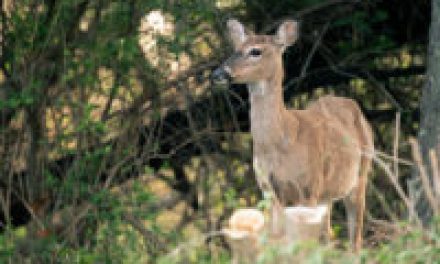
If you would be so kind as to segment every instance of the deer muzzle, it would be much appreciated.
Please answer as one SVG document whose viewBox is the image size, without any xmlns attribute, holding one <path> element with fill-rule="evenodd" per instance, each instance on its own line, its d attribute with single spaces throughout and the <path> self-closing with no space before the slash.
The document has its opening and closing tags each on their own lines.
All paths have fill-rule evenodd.
<svg viewBox="0 0 440 264">
<path fill-rule="evenodd" d="M 224 84 L 229 83 L 232 79 L 229 68 L 226 66 L 223 65 L 221 66 L 212 72 L 211 77 L 211 81 L 215 84 Z"/>
</svg>

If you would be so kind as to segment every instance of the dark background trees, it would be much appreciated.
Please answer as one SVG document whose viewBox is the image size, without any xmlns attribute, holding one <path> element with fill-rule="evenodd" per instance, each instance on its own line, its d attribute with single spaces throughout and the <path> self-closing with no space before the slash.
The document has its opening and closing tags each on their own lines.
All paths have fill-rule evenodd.
<svg viewBox="0 0 440 264">
<path fill-rule="evenodd" d="M 430 49 L 427 53 L 429 27 L 431 20 L 431 4 L 429 0 L 412 1 L 286 0 L 273 3 L 269 1 L 141 1 L 65 0 L 59 1 L 9 0 L 3 2 L 1 13 L 0 88 L 0 174 L 1 228 L 6 236 L 16 238 L 15 229 L 26 226 L 26 236 L 37 243 L 43 238 L 54 238 L 49 245 L 67 241 L 71 248 L 81 247 L 97 258 L 113 250 L 97 246 L 97 237 L 109 244 L 129 225 L 143 238 L 150 256 L 156 256 L 197 233 L 218 230 L 231 210 L 238 206 L 254 206 L 259 198 L 250 164 L 251 160 L 247 92 L 242 86 L 212 87 L 208 79 L 210 71 L 231 52 L 224 31 L 226 18 L 236 17 L 259 32 L 271 33 L 285 17 L 301 20 L 301 36 L 298 43 L 286 52 L 285 102 L 292 107 L 302 107 L 320 95 L 330 93 L 351 97 L 358 101 L 374 128 L 377 150 L 392 154 L 396 111 L 401 113 L 400 157 L 410 159 L 407 137 L 419 134 L 424 152 L 438 143 L 438 109 L 435 77 L 425 85 L 426 57 L 430 58 L 428 76 L 436 76 L 435 45 L 438 31 L 431 29 Z M 371 179 L 368 202 L 370 227 L 376 218 L 389 220 L 406 216 L 406 211 L 383 171 L 378 168 Z M 6 248 L 34 259 L 37 246 L 24 243 L 21 247 Z M 411 167 L 401 165 L 399 180 L 404 187 L 412 172 Z M 45 244 L 50 257 L 61 253 Z M 122 251 L 112 257 L 126 256 L 128 252 Z M 369 235 L 375 234 L 372 226 Z"/>
</svg>

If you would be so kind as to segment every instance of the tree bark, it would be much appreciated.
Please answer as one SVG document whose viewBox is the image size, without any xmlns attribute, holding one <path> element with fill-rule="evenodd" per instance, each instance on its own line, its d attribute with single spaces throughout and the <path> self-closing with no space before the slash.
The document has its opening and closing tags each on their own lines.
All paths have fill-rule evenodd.
<svg viewBox="0 0 440 264">
<path fill-rule="evenodd" d="M 427 58 L 427 64 L 426 83 L 423 89 L 420 106 L 420 128 L 418 137 L 423 159 L 431 181 L 432 187 L 432 177 L 433 173 L 430 159 L 428 154 L 430 149 L 434 149 L 440 155 L 440 0 L 432 0 L 432 5 L 431 22 L 429 34 L 429 40 Z M 416 209 L 421 219 L 425 224 L 429 223 L 432 218 L 432 212 L 423 189 L 417 172 L 411 181 L 412 188 L 412 195 L 415 200 Z"/>
</svg>

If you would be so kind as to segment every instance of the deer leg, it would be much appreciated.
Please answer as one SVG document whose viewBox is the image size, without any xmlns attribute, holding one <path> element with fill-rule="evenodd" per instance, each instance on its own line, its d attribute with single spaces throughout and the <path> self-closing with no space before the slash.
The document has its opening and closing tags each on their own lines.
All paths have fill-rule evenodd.
<svg viewBox="0 0 440 264">
<path fill-rule="evenodd" d="M 352 194 L 351 193 L 348 197 L 344 198 L 344 204 L 346 212 L 347 220 L 348 234 L 350 242 L 350 243 L 353 247 L 354 244 L 354 235 L 356 227 L 356 222 L 357 210 L 355 202 L 355 200 Z"/>
<path fill-rule="evenodd" d="M 360 248 L 361 250 L 362 242 L 363 216 L 364 215 L 365 203 L 365 184 L 360 183 L 355 189 L 353 189 L 349 196 L 344 199 L 344 203 L 346 210 L 347 217 L 349 238 L 354 252 L 359 252 Z"/>
<path fill-rule="evenodd" d="M 272 237 L 278 238 L 282 236 L 285 230 L 284 226 L 285 224 L 283 207 L 280 202 L 274 190 L 273 186 L 269 183 L 270 184 L 262 184 L 260 188 L 263 190 L 263 195 L 264 199 L 268 199 L 269 201 L 270 221 L 269 221 L 271 233 Z"/>
<path fill-rule="evenodd" d="M 279 187 L 276 184 L 273 180 L 273 175 L 265 168 L 261 165 L 258 158 L 254 157 L 253 164 L 257 182 L 259 187 L 263 194 L 263 200 L 269 200 L 270 208 L 270 219 L 269 223 L 271 235 L 275 237 L 279 237 L 282 236 L 284 229 L 284 215 L 283 208 L 276 194 L 275 189 Z"/>
<path fill-rule="evenodd" d="M 284 224 L 285 225 L 283 208 L 279 202 L 275 200 L 276 201 L 272 201 L 271 208 L 271 225 L 272 233 L 273 237 L 278 238 L 282 236 L 285 230 Z"/>
<path fill-rule="evenodd" d="M 329 201 L 328 206 L 325 223 L 324 241 L 327 242 L 328 242 L 334 238 L 333 229 L 332 231 L 331 222 L 331 216 L 332 206 L 332 202 L 330 202 Z"/>
</svg>

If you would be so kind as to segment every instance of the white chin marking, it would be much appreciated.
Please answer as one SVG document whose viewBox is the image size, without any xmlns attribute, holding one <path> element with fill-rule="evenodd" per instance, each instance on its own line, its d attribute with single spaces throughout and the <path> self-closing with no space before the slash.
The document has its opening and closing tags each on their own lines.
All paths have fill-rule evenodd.
<svg viewBox="0 0 440 264">
<path fill-rule="evenodd" d="M 229 66 L 225 66 L 224 69 L 224 71 L 228 73 L 228 74 L 232 76 L 232 71 L 230 67 Z"/>
</svg>

